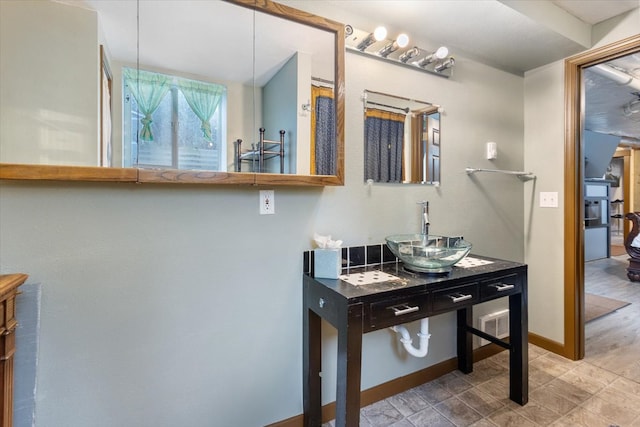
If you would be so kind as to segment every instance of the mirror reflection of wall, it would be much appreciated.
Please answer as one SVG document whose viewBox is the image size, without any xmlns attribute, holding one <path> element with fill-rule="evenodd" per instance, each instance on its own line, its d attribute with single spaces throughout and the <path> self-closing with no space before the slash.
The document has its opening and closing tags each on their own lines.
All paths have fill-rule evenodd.
<svg viewBox="0 0 640 427">
<path fill-rule="evenodd" d="M 363 95 L 364 110 L 365 182 L 388 183 L 414 183 L 438 185 L 440 181 L 441 158 L 440 153 L 441 145 L 440 134 L 441 110 L 440 106 L 424 101 L 410 99 L 373 91 L 366 90 Z"/>
<path fill-rule="evenodd" d="M 112 125 L 113 119 L 112 104 L 113 82 L 113 75 L 104 51 L 104 47 L 101 44 L 100 49 L 100 109 L 99 113 L 100 127 L 100 160 L 99 165 L 108 167 L 111 166 L 112 150 Z"/>
<path fill-rule="evenodd" d="M 100 82 L 99 53 L 99 39 L 96 13 L 85 9 L 49 1 L 1 1 L 0 6 L 0 60 L 2 64 L 0 108 L 0 161 L 10 163 L 94 166 L 100 164 L 98 115 Z"/>
</svg>

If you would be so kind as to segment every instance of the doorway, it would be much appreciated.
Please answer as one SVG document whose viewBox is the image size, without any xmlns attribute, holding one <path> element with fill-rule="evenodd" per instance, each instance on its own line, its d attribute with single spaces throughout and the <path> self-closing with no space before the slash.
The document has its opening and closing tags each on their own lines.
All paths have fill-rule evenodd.
<svg viewBox="0 0 640 427">
<path fill-rule="evenodd" d="M 612 44 L 568 58 L 565 62 L 565 170 L 564 187 L 565 191 L 564 238 L 565 242 L 564 263 L 564 297 L 565 301 L 564 312 L 564 355 L 574 361 L 585 357 L 585 323 L 584 308 L 585 300 L 584 277 L 584 194 L 583 187 L 584 177 L 583 158 L 584 154 L 581 146 L 583 122 L 582 99 L 582 72 L 584 68 L 605 62 L 640 51 L 640 35 L 636 35 Z"/>
</svg>

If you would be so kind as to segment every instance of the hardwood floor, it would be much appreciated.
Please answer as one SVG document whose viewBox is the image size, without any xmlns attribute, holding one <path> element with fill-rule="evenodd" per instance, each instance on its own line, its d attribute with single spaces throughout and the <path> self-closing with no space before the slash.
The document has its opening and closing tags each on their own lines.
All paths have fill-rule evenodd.
<svg viewBox="0 0 640 427">
<path fill-rule="evenodd" d="M 602 367 L 640 383 L 640 315 L 640 283 L 633 283 L 626 278 L 627 256 L 623 255 L 585 263 L 585 291 L 595 294 L 630 302 L 630 305 L 594 321 L 587 323 L 585 329 L 586 340 L 585 355 L 585 360 L 596 366 Z"/>
</svg>

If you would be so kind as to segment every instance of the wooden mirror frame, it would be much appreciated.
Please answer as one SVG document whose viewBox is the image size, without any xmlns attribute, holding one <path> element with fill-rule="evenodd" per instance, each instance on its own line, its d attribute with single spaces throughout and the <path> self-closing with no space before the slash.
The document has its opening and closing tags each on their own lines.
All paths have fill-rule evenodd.
<svg viewBox="0 0 640 427">
<path fill-rule="evenodd" d="M 259 185 L 282 186 L 312 186 L 343 185 L 344 181 L 344 43 L 344 25 L 334 21 L 267 0 L 224 0 L 234 4 L 330 32 L 335 35 L 335 52 L 334 65 L 335 69 L 334 94 L 336 113 L 336 175 L 306 175 L 262 173 L 201 171 L 169 169 L 119 168 L 91 166 L 74 166 L 0 163 L 0 180 L 43 180 L 66 181 L 158 183 Z"/>
</svg>

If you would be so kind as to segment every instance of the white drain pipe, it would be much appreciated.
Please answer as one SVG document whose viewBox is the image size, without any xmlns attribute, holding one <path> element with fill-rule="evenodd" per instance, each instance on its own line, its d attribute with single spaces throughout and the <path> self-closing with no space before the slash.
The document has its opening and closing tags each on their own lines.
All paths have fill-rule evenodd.
<svg viewBox="0 0 640 427">
<path fill-rule="evenodd" d="M 420 324 L 420 332 L 417 334 L 419 338 L 419 347 L 415 348 L 412 344 L 412 340 L 406 327 L 402 326 L 395 326 L 389 328 L 400 335 L 401 335 L 400 341 L 402 342 L 407 352 L 413 356 L 418 357 L 425 357 L 428 352 L 429 339 L 431 336 L 429 333 L 429 318 L 422 318 Z"/>
<path fill-rule="evenodd" d="M 589 69 L 603 76 L 612 80 L 618 84 L 624 86 L 628 86 L 635 90 L 640 90 L 640 79 L 636 78 L 628 73 L 618 70 L 618 69 L 605 64 L 597 64 L 590 68 Z"/>
</svg>

